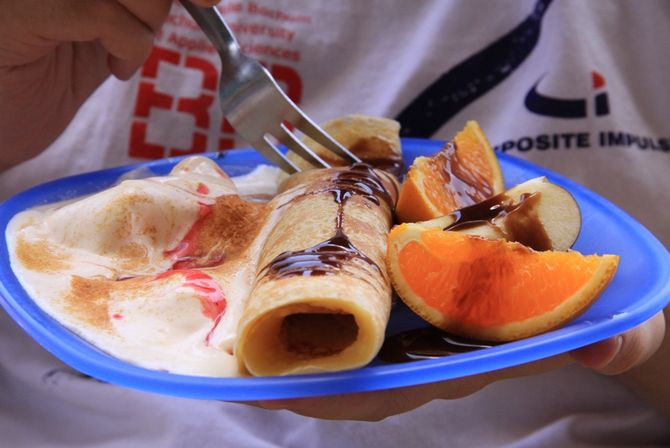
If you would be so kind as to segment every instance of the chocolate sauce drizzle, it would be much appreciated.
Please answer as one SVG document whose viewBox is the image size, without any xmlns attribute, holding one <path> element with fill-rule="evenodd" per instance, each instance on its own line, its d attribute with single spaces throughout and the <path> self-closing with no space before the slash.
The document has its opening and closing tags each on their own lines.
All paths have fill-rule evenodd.
<svg viewBox="0 0 670 448">
<path fill-rule="evenodd" d="M 536 208 L 541 193 L 523 193 L 516 204 L 513 199 L 505 194 L 501 193 L 471 206 L 464 207 L 454 212 L 455 221 L 443 230 L 461 230 L 474 227 L 483 224 L 493 224 L 494 219 L 506 217 L 505 229 L 500 229 L 504 233 L 507 240 L 515 241 L 537 250 L 548 250 L 552 248 L 551 241 L 537 215 Z"/>
<path fill-rule="evenodd" d="M 378 355 L 379 360 L 390 363 L 398 363 L 437 358 L 450 355 L 469 352 L 481 349 L 490 348 L 498 344 L 493 342 L 481 341 L 452 335 L 434 327 L 409 330 L 392 336 L 386 339 Z"/>
<path fill-rule="evenodd" d="M 358 257 L 379 270 L 378 266 L 370 259 L 359 251 L 339 227 L 334 236 L 327 240 L 304 250 L 284 252 L 280 254 L 264 269 L 266 274 L 276 279 L 294 276 L 304 276 L 333 275 L 341 270 L 342 265 L 352 259 Z"/>
<path fill-rule="evenodd" d="M 359 196 L 379 206 L 383 200 L 392 211 L 394 203 L 393 197 L 386 189 L 382 180 L 370 165 L 362 163 L 351 165 L 350 169 L 341 171 L 328 183 L 326 187 L 310 194 L 327 193 L 332 193 L 334 200 L 338 205 L 337 214 L 335 220 L 335 232 L 334 236 L 325 241 L 304 250 L 283 252 L 263 268 L 262 272 L 272 278 L 277 279 L 293 276 L 305 276 L 334 275 L 342 270 L 343 265 L 354 259 L 362 260 L 379 272 L 383 272 L 377 264 L 355 247 L 343 230 L 344 206 L 349 198 Z"/>
<path fill-rule="evenodd" d="M 338 212 L 338 217 L 342 217 L 342 212 L 344 205 L 349 198 L 355 195 L 359 195 L 372 202 L 376 205 L 380 205 L 380 198 L 388 205 L 389 209 L 393 210 L 394 202 L 392 195 L 386 189 L 382 180 L 375 171 L 373 167 L 365 163 L 356 163 L 347 170 L 339 172 L 328 187 L 319 192 L 332 192 L 335 200 L 339 207 Z"/>
<path fill-rule="evenodd" d="M 454 192 L 460 199 L 459 203 L 476 203 L 489 196 L 493 193 L 492 187 L 486 179 L 477 171 L 464 168 L 460 162 L 457 151 L 457 145 L 453 142 L 449 142 L 442 150 L 435 155 L 434 161 L 440 169 L 440 171 L 444 179 L 444 188 Z"/>
</svg>

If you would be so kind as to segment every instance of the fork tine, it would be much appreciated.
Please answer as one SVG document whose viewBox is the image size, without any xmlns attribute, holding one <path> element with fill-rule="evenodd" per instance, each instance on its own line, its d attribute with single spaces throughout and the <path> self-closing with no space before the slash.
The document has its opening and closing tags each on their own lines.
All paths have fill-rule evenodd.
<svg viewBox="0 0 670 448">
<path fill-rule="evenodd" d="M 239 134 L 267 158 L 278 165 L 284 171 L 291 174 L 301 170 L 280 152 L 273 141 L 268 139 L 268 135 L 278 130 L 279 135 L 273 136 L 302 158 L 317 166 L 330 167 L 326 162 L 311 151 L 281 122 L 287 121 L 330 151 L 349 162 L 361 162 L 358 158 L 328 135 L 308 118 L 283 91 L 271 74 L 256 61 L 243 53 L 233 34 L 220 13 L 214 8 L 197 7 L 186 0 L 182 0 L 187 10 L 214 46 L 221 58 L 222 65 L 219 86 L 219 101 L 225 115 Z"/>
<path fill-rule="evenodd" d="M 277 165 L 280 169 L 289 174 L 293 174 L 301 170 L 290 160 L 269 140 L 267 136 L 264 136 L 253 144 L 252 146 L 257 150 L 265 157 Z"/>
<path fill-rule="evenodd" d="M 274 136 L 289 149 L 308 162 L 316 167 L 331 168 L 331 166 L 306 146 L 281 122 L 279 135 Z"/>
<path fill-rule="evenodd" d="M 298 109 L 300 118 L 291 123 L 303 133 L 332 152 L 333 152 L 350 163 L 360 163 L 361 159 L 339 143 L 314 123 L 303 113 Z"/>
</svg>

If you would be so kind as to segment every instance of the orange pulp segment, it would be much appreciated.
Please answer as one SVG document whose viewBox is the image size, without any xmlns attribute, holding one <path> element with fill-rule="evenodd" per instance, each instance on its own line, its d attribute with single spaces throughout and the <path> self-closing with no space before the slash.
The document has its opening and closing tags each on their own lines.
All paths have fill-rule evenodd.
<svg viewBox="0 0 670 448">
<path fill-rule="evenodd" d="M 452 333 L 475 338 L 497 341 L 513 340 L 534 335 L 557 327 L 576 317 L 593 303 L 612 278 L 618 265 L 618 257 L 613 255 L 585 255 L 572 251 L 551 251 L 537 252 L 518 243 L 490 239 L 437 229 L 421 230 L 411 223 L 394 227 L 389 236 L 388 257 L 389 272 L 398 293 L 405 303 L 428 322 Z"/>
</svg>

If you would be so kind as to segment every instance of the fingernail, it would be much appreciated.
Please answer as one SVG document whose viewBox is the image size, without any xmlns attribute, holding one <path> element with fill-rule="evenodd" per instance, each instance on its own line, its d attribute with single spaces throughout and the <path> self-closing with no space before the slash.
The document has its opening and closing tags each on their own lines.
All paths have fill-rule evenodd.
<svg viewBox="0 0 670 448">
<path fill-rule="evenodd" d="M 612 362 L 620 352 L 623 344 L 623 335 L 618 336 L 604 340 L 571 352 L 571 354 L 575 360 L 585 367 L 595 369 L 599 369 L 603 368 Z"/>
</svg>

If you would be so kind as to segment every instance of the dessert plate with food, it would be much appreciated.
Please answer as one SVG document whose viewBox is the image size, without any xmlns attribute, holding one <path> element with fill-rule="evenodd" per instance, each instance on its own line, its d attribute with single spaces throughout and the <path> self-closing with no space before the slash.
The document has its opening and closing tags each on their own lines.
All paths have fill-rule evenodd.
<svg viewBox="0 0 670 448">
<path fill-rule="evenodd" d="M 322 125 L 326 131 L 363 161 L 349 166 L 308 137 L 304 142 L 333 168 L 314 168 L 295 154 L 286 155 L 301 171 L 288 177 L 251 150 L 163 160 L 73 176 L 34 187 L 0 204 L 0 263 L 2 304 L 10 316 L 35 340 L 69 365 L 102 381 L 163 394 L 211 399 L 252 400 L 313 396 L 388 389 L 456 378 L 508 367 L 555 355 L 616 335 L 650 318 L 670 301 L 670 256 L 662 244 L 624 211 L 568 179 L 503 153 L 496 156 L 477 122 L 470 122 L 449 142 L 399 138 L 399 125 L 390 119 L 348 115 Z"/>
</svg>

